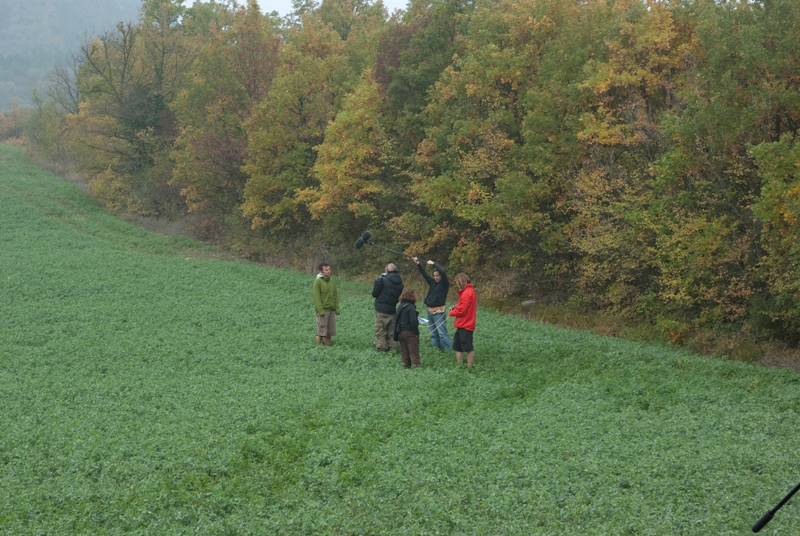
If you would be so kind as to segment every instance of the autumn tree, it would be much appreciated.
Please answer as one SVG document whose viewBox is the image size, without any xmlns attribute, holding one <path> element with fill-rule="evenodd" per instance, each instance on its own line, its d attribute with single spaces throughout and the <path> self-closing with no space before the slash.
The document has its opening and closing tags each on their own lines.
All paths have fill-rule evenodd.
<svg viewBox="0 0 800 536">
<path fill-rule="evenodd" d="M 80 111 L 80 107 L 83 100 L 78 83 L 81 66 L 80 55 L 73 54 L 68 62 L 55 64 L 46 89 L 40 93 L 37 89 L 32 92 L 32 100 L 35 105 L 26 128 L 29 143 L 28 150 L 38 158 L 47 161 L 65 171 L 71 170 L 79 166 L 77 159 L 79 153 L 76 149 L 74 132 L 70 124 Z"/>
<path fill-rule="evenodd" d="M 313 177 L 319 182 L 319 186 L 310 187 L 298 192 L 298 199 L 308 204 L 311 216 L 324 222 L 324 228 L 349 237 L 357 233 L 359 228 L 365 228 L 384 223 L 402 204 L 403 196 L 392 190 L 392 186 L 397 184 L 397 167 L 393 165 L 393 148 L 382 118 L 382 101 L 372 71 L 368 69 L 362 77 L 360 84 L 346 97 L 334 121 L 328 124 L 323 143 L 316 148 L 318 155 L 311 172 Z"/>
<path fill-rule="evenodd" d="M 251 221 L 254 229 L 267 229 L 284 237 L 309 231 L 311 219 L 306 204 L 296 197 L 300 191 L 318 184 L 311 174 L 316 158 L 315 148 L 324 141 L 325 128 L 334 118 L 343 98 L 353 81 L 353 73 L 349 68 L 344 54 L 345 42 L 335 29 L 307 14 L 302 29 L 293 29 L 281 51 L 277 74 L 265 99 L 255 106 L 252 116 L 244 125 L 248 136 L 248 154 L 244 170 L 248 177 L 242 211 Z"/>
<path fill-rule="evenodd" d="M 655 256 L 656 241 L 651 220 L 647 213 L 651 200 L 652 164 L 665 152 L 660 123 L 662 114 L 669 112 L 676 99 L 675 91 L 682 81 L 682 69 L 690 36 L 680 33 L 674 20 L 672 7 L 661 1 L 619 0 L 610 5 L 597 5 L 592 20 L 602 25 L 598 35 L 604 38 L 601 49 L 585 62 L 582 79 L 576 86 L 581 97 L 580 129 L 576 136 L 582 147 L 582 161 L 568 203 L 573 215 L 565 233 L 578 256 L 574 265 L 576 287 L 586 300 L 623 311 L 650 297 L 659 274 Z"/>
<path fill-rule="evenodd" d="M 752 150 L 763 184 L 759 198 L 754 207 L 756 216 L 763 225 L 760 241 L 763 251 L 763 257 L 757 272 L 764 286 L 752 304 L 756 319 L 774 334 L 796 343 L 800 341 L 800 147 L 796 135 L 786 133 L 777 142 L 763 143 Z"/>
<path fill-rule="evenodd" d="M 172 177 L 171 147 L 176 131 L 174 117 L 168 106 L 183 81 L 183 75 L 193 59 L 194 51 L 179 24 L 183 1 L 149 0 L 143 4 L 140 25 L 118 23 L 117 28 L 83 44 L 80 51 L 82 65 L 78 84 L 84 98 L 75 126 L 85 156 L 82 171 L 87 172 L 90 189 L 112 208 L 153 215 L 167 216 L 181 212 L 183 203 L 177 187 L 169 185 Z"/>
<path fill-rule="evenodd" d="M 752 210 L 762 184 L 756 166 L 748 152 L 748 146 L 776 139 L 793 120 L 791 89 L 793 83 L 783 70 L 794 46 L 788 35 L 797 24 L 797 10 L 793 3 L 778 1 L 763 5 L 754 3 L 720 3 L 697 0 L 684 15 L 692 18 L 695 35 L 690 54 L 686 58 L 686 86 L 678 93 L 679 107 L 662 118 L 662 130 L 667 150 L 654 164 L 654 189 L 656 197 L 650 211 L 659 231 L 659 258 L 662 274 L 658 282 L 660 295 L 665 306 L 683 312 L 690 325 L 707 326 L 747 321 L 751 300 L 761 290 L 755 267 L 761 254 L 759 237 L 761 227 Z"/>
<path fill-rule="evenodd" d="M 7 142 L 13 139 L 19 139 L 24 135 L 26 123 L 31 115 L 29 110 L 22 108 L 15 103 L 10 110 L 0 115 L 0 139 Z"/>
<path fill-rule="evenodd" d="M 237 11 L 238 3 L 234 0 L 223 0 L 219 2 L 215 0 L 211 0 L 207 2 L 196 2 L 191 6 L 186 8 L 182 17 L 182 26 L 188 34 L 194 36 L 198 35 L 209 38 L 214 31 L 228 27 L 233 21 L 234 16 Z"/>
<path fill-rule="evenodd" d="M 519 274 L 530 274 L 535 263 L 542 270 L 540 243 L 550 224 L 546 206 L 549 202 L 549 193 L 530 168 L 524 153 L 526 141 L 523 133 L 526 95 L 534 86 L 547 44 L 555 36 L 552 20 L 545 9 L 536 12 L 530 4 L 509 1 L 480 6 L 468 19 L 458 55 L 443 72 L 431 90 L 425 116 L 428 122 L 425 139 L 418 145 L 415 159 L 413 191 L 418 204 L 431 215 L 424 220 L 407 213 L 401 223 L 406 227 L 417 226 L 419 234 L 415 245 L 424 251 L 442 249 L 451 256 L 450 262 L 458 265 L 495 270 L 498 266 L 513 267 Z M 520 284 L 508 271 L 502 280 L 497 279 L 496 292 L 506 292 Z"/>
<path fill-rule="evenodd" d="M 247 154 L 248 140 L 244 125 L 251 115 L 254 106 L 267 95 L 276 73 L 280 46 L 276 21 L 267 16 L 262 15 L 255 0 L 251 0 L 247 5 L 236 11 L 229 26 L 213 23 L 208 40 L 199 57 L 185 77 L 185 88 L 173 105 L 180 121 L 181 129 L 176 144 L 176 162 L 174 183 L 180 185 L 190 211 L 202 213 L 205 218 L 204 225 L 210 233 L 228 218 L 237 218 L 239 205 L 243 202 L 247 176 L 242 169 Z"/>
</svg>

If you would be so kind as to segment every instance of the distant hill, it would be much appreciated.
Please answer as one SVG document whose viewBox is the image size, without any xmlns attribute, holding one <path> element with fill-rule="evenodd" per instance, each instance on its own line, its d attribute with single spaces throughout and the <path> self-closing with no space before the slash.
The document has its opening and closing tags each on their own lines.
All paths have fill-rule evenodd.
<svg viewBox="0 0 800 536">
<path fill-rule="evenodd" d="M 0 111 L 9 109 L 14 99 L 22 105 L 30 104 L 30 89 L 47 80 L 54 64 L 65 59 L 78 48 L 79 41 L 85 33 L 96 35 L 112 28 L 118 21 L 137 20 L 142 0 L 25 0 L 0 0 L 0 91 Z"/>
</svg>

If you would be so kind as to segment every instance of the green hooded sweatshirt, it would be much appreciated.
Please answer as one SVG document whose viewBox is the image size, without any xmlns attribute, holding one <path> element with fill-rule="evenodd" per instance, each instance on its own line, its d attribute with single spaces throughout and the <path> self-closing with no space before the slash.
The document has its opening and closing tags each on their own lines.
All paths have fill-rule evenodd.
<svg viewBox="0 0 800 536">
<path fill-rule="evenodd" d="M 318 315 L 323 315 L 326 310 L 332 310 L 339 314 L 339 308 L 338 291 L 335 284 L 330 277 L 324 277 L 319 273 L 313 284 L 312 291 L 315 308 Z"/>
</svg>

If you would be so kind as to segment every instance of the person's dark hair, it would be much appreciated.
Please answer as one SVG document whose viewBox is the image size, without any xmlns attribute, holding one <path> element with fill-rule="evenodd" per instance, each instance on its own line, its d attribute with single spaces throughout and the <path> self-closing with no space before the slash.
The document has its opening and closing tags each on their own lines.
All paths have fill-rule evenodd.
<svg viewBox="0 0 800 536">
<path fill-rule="evenodd" d="M 400 301 L 405 301 L 414 304 L 416 303 L 416 298 L 413 289 L 409 288 L 405 288 L 402 292 L 399 298 Z"/>
<path fill-rule="evenodd" d="M 324 262 L 319 264 L 318 269 L 321 272 L 325 266 L 330 266 L 330 264 L 326 262 Z"/>
</svg>

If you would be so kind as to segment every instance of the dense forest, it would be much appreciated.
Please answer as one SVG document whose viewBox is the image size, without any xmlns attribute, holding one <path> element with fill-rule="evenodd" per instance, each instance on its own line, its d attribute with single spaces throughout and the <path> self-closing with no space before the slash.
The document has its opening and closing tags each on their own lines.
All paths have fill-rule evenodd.
<svg viewBox="0 0 800 536">
<path fill-rule="evenodd" d="M 610 313 L 655 327 L 676 344 L 700 331 L 776 338 L 795 345 L 800 339 L 800 42 L 800 2 L 793 0 L 424 0 L 411 2 L 405 12 L 389 16 L 382 4 L 353 0 L 297 1 L 295 14 L 282 21 L 261 13 L 253 0 L 242 6 L 213 1 L 186 7 L 177 0 L 145 0 L 137 23 L 122 23 L 84 43 L 73 62 L 56 70 L 51 87 L 30 108 L 5 115 L 6 135 L 25 136 L 33 154 L 84 174 L 91 193 L 113 210 L 170 218 L 192 213 L 201 235 L 250 258 L 267 259 L 282 253 L 296 259 L 330 258 L 343 270 L 357 270 L 376 249 L 353 251 L 352 242 L 367 228 L 381 244 L 431 258 L 474 277 L 484 297 L 520 297 Z"/>
<path fill-rule="evenodd" d="M 98 2 L 91 0 L 60 0 L 56 2 L 44 0 L 0 0 L 0 91 L 0 111 L 9 110 L 14 102 L 29 106 L 31 89 L 45 84 L 55 63 L 63 63 L 69 58 L 85 35 L 91 36 L 110 27 L 120 20 L 135 20 L 142 0 L 105 0 Z"/>
</svg>

